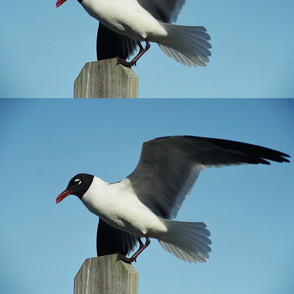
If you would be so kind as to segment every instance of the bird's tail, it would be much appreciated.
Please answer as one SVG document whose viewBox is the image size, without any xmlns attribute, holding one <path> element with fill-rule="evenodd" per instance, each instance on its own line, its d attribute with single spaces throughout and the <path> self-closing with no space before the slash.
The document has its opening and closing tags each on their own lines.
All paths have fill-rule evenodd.
<svg viewBox="0 0 294 294">
<path fill-rule="evenodd" d="M 206 32 L 205 28 L 201 26 L 183 26 L 175 25 L 167 23 L 161 23 L 167 32 L 167 37 L 163 41 L 158 43 L 159 46 L 164 53 L 175 60 L 185 65 L 196 67 L 197 65 L 202 66 L 206 66 L 206 63 L 209 62 L 209 57 L 212 53 L 208 50 L 211 48 L 211 44 L 209 43 L 210 37 Z"/>
<path fill-rule="evenodd" d="M 209 256 L 208 252 L 212 251 L 211 250 L 210 246 L 211 240 L 207 237 L 211 234 L 206 228 L 205 224 L 201 222 L 182 222 L 174 221 L 166 219 L 162 219 L 163 222 L 168 229 L 168 233 L 158 240 L 162 247 L 167 251 L 171 253 L 175 256 L 185 261 L 192 262 L 196 263 L 197 261 L 202 262 L 206 262 L 206 260 Z"/>
</svg>

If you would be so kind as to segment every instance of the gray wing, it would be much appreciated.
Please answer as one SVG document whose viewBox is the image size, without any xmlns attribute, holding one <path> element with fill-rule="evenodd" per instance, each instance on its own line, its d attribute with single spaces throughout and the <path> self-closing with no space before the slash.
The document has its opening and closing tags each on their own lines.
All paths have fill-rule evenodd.
<svg viewBox="0 0 294 294">
<path fill-rule="evenodd" d="M 161 20 L 168 23 L 175 22 L 183 6 L 186 2 L 186 0 L 137 0 L 139 4 L 153 15 L 156 19 Z"/>
<path fill-rule="evenodd" d="M 148 141 L 143 144 L 141 155 L 137 166 L 133 172 L 127 177 L 141 202 L 147 206 L 157 214 L 165 218 L 172 218 L 176 217 L 177 213 L 185 198 L 195 183 L 200 172 L 207 167 L 247 164 L 270 164 L 269 160 L 279 162 L 290 162 L 284 157 L 291 157 L 284 153 L 267 148 L 250 144 L 233 141 L 218 139 L 200 137 L 184 136 L 171 136 L 158 138 Z"/>
</svg>

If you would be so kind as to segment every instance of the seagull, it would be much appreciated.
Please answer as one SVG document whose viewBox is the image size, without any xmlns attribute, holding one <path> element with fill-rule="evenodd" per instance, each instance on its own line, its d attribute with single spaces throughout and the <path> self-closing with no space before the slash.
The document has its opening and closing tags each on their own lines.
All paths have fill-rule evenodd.
<svg viewBox="0 0 294 294">
<path fill-rule="evenodd" d="M 150 47 L 150 42 L 156 42 L 163 52 L 170 57 L 179 62 L 190 67 L 205 66 L 209 60 L 211 44 L 209 43 L 210 37 L 203 26 L 187 26 L 173 25 L 187 0 L 78 0 L 88 14 L 100 22 L 97 39 L 97 55 L 98 59 L 105 59 L 105 55 L 112 57 L 114 52 L 118 54 L 117 58 L 119 63 L 128 67 L 135 65 L 138 60 Z M 125 60 L 134 54 L 138 46 L 140 52 L 129 62 Z M 57 0 L 56 7 L 60 6 L 67 0 Z M 146 42 L 145 48 L 142 46 L 141 42 Z"/>
<path fill-rule="evenodd" d="M 289 162 L 287 154 L 267 148 L 255 145 L 228 140 L 191 136 L 170 136 L 157 138 L 144 142 L 139 161 L 134 171 L 127 177 L 116 183 L 108 183 L 93 175 L 82 173 L 78 174 L 71 179 L 67 187 L 56 199 L 57 204 L 70 194 L 76 195 L 91 212 L 99 217 L 98 235 L 103 236 L 105 244 L 100 245 L 103 251 L 108 245 L 110 252 L 114 248 L 121 248 L 117 253 L 118 259 L 130 263 L 136 260 L 138 256 L 150 243 L 151 238 L 157 239 L 164 249 L 175 256 L 187 262 L 206 262 L 209 256 L 211 242 L 209 238 L 210 234 L 204 222 L 185 222 L 172 220 L 177 214 L 183 202 L 193 187 L 201 171 L 210 167 L 219 167 L 231 165 L 252 164 L 270 164 L 269 161 L 282 162 Z M 139 249 L 130 257 L 125 256 L 133 251 L 139 242 Z M 140 239 L 145 238 L 145 243 Z"/>
</svg>

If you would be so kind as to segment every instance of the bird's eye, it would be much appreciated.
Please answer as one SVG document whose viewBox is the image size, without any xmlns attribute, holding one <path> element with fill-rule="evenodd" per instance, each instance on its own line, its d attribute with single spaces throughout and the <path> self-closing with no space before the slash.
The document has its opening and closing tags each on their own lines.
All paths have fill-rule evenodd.
<svg viewBox="0 0 294 294">
<path fill-rule="evenodd" d="M 74 182 L 75 184 L 79 185 L 83 182 L 79 179 L 75 179 Z"/>
</svg>

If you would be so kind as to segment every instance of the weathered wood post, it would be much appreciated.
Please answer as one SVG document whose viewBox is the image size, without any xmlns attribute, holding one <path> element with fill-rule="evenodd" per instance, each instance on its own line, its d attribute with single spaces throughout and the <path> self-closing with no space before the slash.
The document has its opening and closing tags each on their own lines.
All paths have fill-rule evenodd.
<svg viewBox="0 0 294 294">
<path fill-rule="evenodd" d="M 138 77 L 132 69 L 117 63 L 117 59 L 115 58 L 86 63 L 74 83 L 74 98 L 138 98 Z"/>
<path fill-rule="evenodd" d="M 74 280 L 74 294 L 138 294 L 138 274 L 132 265 L 118 260 L 116 254 L 112 254 L 99 257 L 86 259 L 76 276 Z"/>
</svg>

